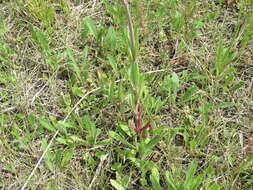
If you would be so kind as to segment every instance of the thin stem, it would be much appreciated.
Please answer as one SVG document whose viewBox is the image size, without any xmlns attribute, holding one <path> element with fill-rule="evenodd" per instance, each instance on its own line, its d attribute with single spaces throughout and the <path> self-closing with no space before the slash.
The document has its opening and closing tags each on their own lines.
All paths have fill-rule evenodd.
<svg viewBox="0 0 253 190">
<path fill-rule="evenodd" d="M 130 33 L 131 46 L 131 50 L 133 61 L 137 60 L 136 59 L 135 43 L 135 37 L 133 23 L 131 15 L 129 8 L 129 5 L 127 0 L 124 0 L 123 3 L 126 9 L 127 19 L 128 17 L 128 22 Z"/>
</svg>

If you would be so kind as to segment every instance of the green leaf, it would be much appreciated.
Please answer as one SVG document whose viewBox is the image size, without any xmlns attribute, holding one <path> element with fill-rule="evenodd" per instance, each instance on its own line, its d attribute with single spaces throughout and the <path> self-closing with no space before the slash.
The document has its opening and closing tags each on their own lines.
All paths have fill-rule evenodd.
<svg viewBox="0 0 253 190">
<path fill-rule="evenodd" d="M 139 84 L 140 82 L 140 74 L 139 70 L 138 63 L 134 62 L 130 65 L 129 74 L 129 78 L 131 83 L 134 88 L 137 88 L 137 86 L 141 85 Z"/>
<path fill-rule="evenodd" d="M 117 162 L 115 163 L 111 166 L 112 171 L 113 170 L 116 171 L 120 171 L 122 166 L 122 163 L 118 162 Z"/>
<path fill-rule="evenodd" d="M 52 161 L 51 160 L 51 159 L 45 157 L 45 161 L 46 165 L 51 172 L 55 171 L 54 170 L 54 165 Z"/>
<path fill-rule="evenodd" d="M 130 175 L 127 175 L 122 178 L 121 182 L 122 184 L 125 188 L 126 190 L 127 188 L 127 187 L 131 178 L 131 172 Z"/>
<path fill-rule="evenodd" d="M 110 182 L 113 187 L 117 190 L 125 190 L 125 188 L 118 182 L 116 180 L 110 179 Z"/>
<path fill-rule="evenodd" d="M 159 180 L 160 182 L 159 172 L 157 168 L 155 166 L 153 169 L 152 167 L 152 172 L 150 176 L 150 180 L 152 184 L 152 188 L 155 190 L 162 190 L 161 185 L 160 187 L 160 183 Z"/>
<path fill-rule="evenodd" d="M 82 53 L 82 57 L 83 61 L 82 59 L 82 64 L 85 65 L 88 63 L 88 58 L 89 50 L 87 46 L 86 46 L 83 51 Z"/>
<path fill-rule="evenodd" d="M 152 149 L 150 149 L 146 148 L 146 145 L 144 141 L 143 141 L 139 143 L 138 146 L 138 152 L 140 153 L 141 159 L 143 159 L 144 160 L 147 156 L 153 152 Z"/>
<path fill-rule="evenodd" d="M 108 56 L 108 61 L 114 71 L 117 71 L 117 63 L 114 56 Z"/>
<path fill-rule="evenodd" d="M 61 156 L 63 151 L 61 150 L 63 149 L 57 149 L 55 153 L 54 154 L 54 162 L 59 166 L 61 166 L 62 156 Z"/>
<path fill-rule="evenodd" d="M 194 94 L 198 92 L 198 88 L 197 86 L 193 86 L 185 92 L 180 99 L 180 103 L 181 102 L 183 103 L 194 99 L 198 97 L 197 96 L 193 96 Z"/>
<path fill-rule="evenodd" d="M 112 140 L 108 138 L 109 139 L 105 139 L 96 143 L 97 147 L 98 146 L 108 145 Z"/>
<path fill-rule="evenodd" d="M 89 18 L 89 17 L 85 19 L 84 22 L 87 27 L 89 31 L 95 38 L 97 41 L 98 36 L 98 32 L 96 26 L 94 22 L 91 18 Z"/>
<path fill-rule="evenodd" d="M 66 136 L 67 134 L 68 136 L 67 127 L 70 125 L 68 123 L 64 123 L 63 121 L 59 121 L 55 124 L 57 129 L 58 129 L 60 133 Z"/>
<path fill-rule="evenodd" d="M 158 171 L 157 167 L 153 167 L 152 170 L 152 171 L 151 175 L 154 176 L 155 179 L 159 182 L 160 181 L 160 177 L 159 170 Z"/>
<path fill-rule="evenodd" d="M 45 150 L 47 147 L 48 146 L 47 141 L 44 137 L 41 141 L 41 146 L 42 150 Z"/>
<path fill-rule="evenodd" d="M 109 131 L 109 136 L 125 145 L 131 148 L 136 148 L 131 144 L 127 141 L 127 140 L 117 133 L 113 131 Z"/>
<path fill-rule="evenodd" d="M 74 154 L 74 148 L 72 148 L 68 150 L 63 153 L 63 158 L 61 162 L 61 165 L 63 168 L 72 157 Z"/>
<path fill-rule="evenodd" d="M 84 126 L 86 129 L 88 133 L 87 137 L 86 138 L 90 145 L 94 145 L 96 143 L 96 139 L 99 134 L 100 134 L 101 130 L 97 129 L 95 125 L 90 119 L 88 116 L 84 116 L 83 119 Z"/>
<path fill-rule="evenodd" d="M 176 185 L 170 172 L 166 171 L 165 174 L 166 180 L 168 184 L 168 190 L 178 190 L 178 189 Z"/>
<path fill-rule="evenodd" d="M 191 180 L 192 180 L 197 168 L 197 162 L 194 160 L 193 160 L 190 165 L 187 173 L 186 179 L 184 184 L 186 185 L 184 186 L 189 186 L 190 182 L 191 184 Z"/>
<path fill-rule="evenodd" d="M 252 154 L 247 158 L 248 159 L 241 163 L 241 164 L 239 168 L 236 172 L 239 173 L 243 172 L 245 170 L 251 165 L 253 164 L 253 154 Z"/>
<path fill-rule="evenodd" d="M 172 74 L 172 77 L 171 77 L 174 87 L 173 89 L 177 89 L 179 87 L 179 83 L 180 81 L 178 76 L 174 71 Z"/>
<path fill-rule="evenodd" d="M 220 186 L 217 184 L 213 184 L 207 189 L 210 190 L 220 190 Z"/>
<path fill-rule="evenodd" d="M 75 135 L 73 135 L 69 137 L 72 141 L 73 139 L 73 142 L 80 142 L 84 143 L 85 141 L 79 137 Z"/>
<path fill-rule="evenodd" d="M 224 70 L 225 54 L 225 50 L 223 46 L 223 40 L 220 40 L 218 46 L 216 50 L 216 58 L 215 62 L 216 76 L 219 76 Z"/>
<path fill-rule="evenodd" d="M 232 102 L 226 102 L 221 104 L 220 104 L 216 106 L 215 107 L 215 108 L 220 109 L 222 109 L 232 107 L 236 104 Z"/>
<path fill-rule="evenodd" d="M 188 188 L 188 189 L 193 190 L 198 190 L 198 188 L 202 182 L 203 178 L 203 175 L 199 175 L 199 176 L 196 177 L 198 178 L 193 178 L 189 181 Z"/>
<path fill-rule="evenodd" d="M 216 75 L 218 78 L 218 79 L 222 79 L 224 77 L 228 75 L 228 73 L 233 73 L 234 71 L 230 64 L 237 56 L 237 52 L 233 53 L 231 53 L 231 48 L 233 45 L 231 47 L 227 48 L 224 47 L 224 41 L 222 40 L 220 40 L 217 48 L 216 49 L 216 57 L 214 63 L 215 63 L 215 67 Z"/>
<path fill-rule="evenodd" d="M 239 82 L 229 89 L 229 91 L 234 91 L 240 88 L 246 84 L 245 82 L 241 81 Z"/>
<path fill-rule="evenodd" d="M 161 86 L 161 91 L 165 92 L 166 94 L 169 93 L 168 95 L 170 100 L 174 106 L 176 102 L 177 93 L 180 88 L 180 79 L 176 73 L 173 73 L 171 77 L 167 76 L 166 75 Z"/>
<path fill-rule="evenodd" d="M 84 93 L 82 91 L 79 87 L 73 86 L 75 87 L 71 87 L 73 88 L 71 89 L 73 94 L 79 97 L 83 97 L 84 95 Z"/>
<path fill-rule="evenodd" d="M 71 98 L 70 94 L 67 93 L 62 96 L 64 103 L 68 106 L 70 106 L 72 101 L 71 102 Z"/>
<path fill-rule="evenodd" d="M 144 147 L 147 149 L 151 149 L 161 140 L 162 136 L 158 135 L 156 136 L 150 140 L 146 146 Z"/>
<path fill-rule="evenodd" d="M 118 126 L 119 130 L 120 133 L 121 131 L 121 134 L 127 136 L 131 136 L 131 131 L 128 125 L 123 124 L 119 124 Z"/>
<path fill-rule="evenodd" d="M 62 144 L 68 145 L 69 143 L 69 141 L 67 139 L 59 137 L 59 138 L 56 139 L 56 141 Z"/>
<path fill-rule="evenodd" d="M 38 41 L 40 45 L 42 50 L 48 55 L 51 55 L 51 49 L 50 51 L 48 40 L 46 38 L 45 34 L 42 32 L 38 31 L 37 33 L 36 31 L 37 43 Z"/>
<path fill-rule="evenodd" d="M 108 47 L 108 49 L 113 50 L 117 47 L 117 43 L 119 42 L 117 42 L 116 33 L 113 27 L 110 27 L 108 30 L 106 38 L 107 40 L 106 39 L 106 44 Z"/>
<path fill-rule="evenodd" d="M 225 90 L 226 90 L 228 85 L 235 80 L 235 76 L 233 75 L 228 74 L 228 76 L 227 74 L 224 81 L 224 85 L 223 85 Z M 228 88 L 228 90 L 229 90 L 229 89 Z"/>
<path fill-rule="evenodd" d="M 135 37 L 134 42 L 135 40 L 134 47 L 133 58 L 136 59 L 137 55 L 138 57 L 139 49 L 139 28 L 136 26 L 134 26 L 134 36 L 135 34 L 134 39 Z"/>
<path fill-rule="evenodd" d="M 145 159 L 149 154 L 153 152 L 152 148 L 160 141 L 162 137 L 158 135 L 157 135 L 146 144 L 145 143 L 144 141 L 140 142 L 138 148 L 138 152 L 139 150 L 142 159 Z"/>
<path fill-rule="evenodd" d="M 71 61 L 71 62 L 68 63 L 73 67 L 73 69 L 78 78 L 78 79 L 82 79 L 81 78 L 80 72 L 81 74 L 80 69 L 74 57 L 74 55 L 72 51 L 68 46 L 66 49 L 66 52 Z"/>
<path fill-rule="evenodd" d="M 99 30 L 97 30 L 98 32 L 97 33 L 97 37 L 96 38 L 97 42 L 100 42 L 98 43 L 102 42 L 103 38 L 104 40 L 105 32 L 106 32 L 104 27 L 102 25 L 101 27 L 100 25 Z"/>
<path fill-rule="evenodd" d="M 55 171 L 54 170 L 54 165 L 52 161 L 53 159 L 52 153 L 50 151 L 47 151 L 46 155 L 45 153 L 45 161 L 46 165 L 51 172 Z M 43 149 L 44 151 L 47 147 L 48 146 L 47 141 L 44 137 L 41 142 L 42 151 Z"/>
<path fill-rule="evenodd" d="M 53 125 L 52 125 L 50 121 L 44 119 L 40 119 L 40 121 L 39 121 L 42 126 L 50 131 L 55 132 L 56 132 L 56 130 Z"/>
</svg>

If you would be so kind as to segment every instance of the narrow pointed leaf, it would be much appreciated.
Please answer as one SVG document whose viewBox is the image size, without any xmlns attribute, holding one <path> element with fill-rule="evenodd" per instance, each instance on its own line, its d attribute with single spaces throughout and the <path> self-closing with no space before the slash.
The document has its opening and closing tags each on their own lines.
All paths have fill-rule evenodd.
<svg viewBox="0 0 253 190">
<path fill-rule="evenodd" d="M 131 144 L 127 141 L 127 140 L 117 133 L 113 131 L 109 131 L 109 136 L 116 140 L 120 141 L 121 143 L 129 147 L 134 148 L 136 148 Z"/>
<path fill-rule="evenodd" d="M 86 18 L 84 22 L 88 29 L 91 34 L 97 39 L 97 32 L 98 34 L 96 26 L 93 20 L 89 18 Z"/>
<path fill-rule="evenodd" d="M 189 167 L 186 178 L 185 185 L 186 186 L 188 186 L 191 180 L 192 180 L 197 168 L 197 163 L 194 159 L 194 161 L 192 161 Z"/>
<path fill-rule="evenodd" d="M 138 85 L 139 87 L 140 77 L 139 68 L 137 63 L 135 62 L 133 62 L 130 67 L 129 72 L 129 79 L 132 85 L 132 86 L 136 88 Z"/>
<path fill-rule="evenodd" d="M 178 190 L 176 186 L 172 176 L 170 172 L 166 171 L 168 172 L 165 172 L 166 182 L 167 180 L 168 186 L 168 190 Z"/>
<path fill-rule="evenodd" d="M 159 135 L 155 136 L 153 139 L 152 138 L 146 146 L 145 145 L 146 149 L 151 149 L 161 140 L 162 136 Z"/>
<path fill-rule="evenodd" d="M 152 174 L 150 176 L 150 182 L 151 180 L 153 190 L 162 190 L 161 186 L 160 185 L 160 181 L 159 183 L 160 179 L 159 176 L 159 172 L 157 168 L 153 168 L 152 170 Z"/>
<path fill-rule="evenodd" d="M 115 180 L 111 179 L 110 182 L 113 187 L 117 190 L 125 190 L 125 189 L 120 183 Z"/>
</svg>

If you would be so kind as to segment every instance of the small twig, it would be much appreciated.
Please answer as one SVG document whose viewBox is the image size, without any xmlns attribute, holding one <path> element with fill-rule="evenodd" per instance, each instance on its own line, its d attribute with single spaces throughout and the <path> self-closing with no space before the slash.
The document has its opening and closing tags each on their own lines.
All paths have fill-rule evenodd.
<svg viewBox="0 0 253 190">
<path fill-rule="evenodd" d="M 244 144 L 243 141 L 243 135 L 240 131 L 239 134 L 239 140 L 241 147 L 242 155 L 243 153 Z"/>
<path fill-rule="evenodd" d="M 47 152 L 51 146 L 51 145 L 58 134 L 59 132 L 59 130 L 57 130 L 51 139 L 48 145 L 44 151 L 42 155 L 32 171 L 24 184 L 21 189 L 21 190 L 25 190 L 26 186 L 27 186 L 28 182 L 34 174 L 36 170 L 39 166 L 42 160 Z"/>
<path fill-rule="evenodd" d="M 48 81 L 38 92 L 34 95 L 31 101 L 30 105 L 34 105 L 33 104 L 35 100 L 40 94 L 48 84 Z"/>
<path fill-rule="evenodd" d="M 96 4 L 96 0 L 93 0 L 92 10 L 93 9 L 94 11 Z"/>
<path fill-rule="evenodd" d="M 16 107 L 9 107 L 7 108 L 3 110 L 2 109 L 2 113 L 4 113 L 12 111 L 16 109 Z"/>
<path fill-rule="evenodd" d="M 253 79 L 252 77 L 250 85 L 248 89 L 250 90 L 248 90 L 249 96 L 249 98 L 250 96 L 252 100 L 253 94 Z"/>
<path fill-rule="evenodd" d="M 9 90 L 5 88 L 1 88 L 0 86 L 0 90 L 6 91 L 10 91 Z"/>
<path fill-rule="evenodd" d="M 2 188 L 9 190 L 13 189 L 13 185 L 14 187 L 17 183 L 18 185 L 18 182 L 13 182 L 15 183 L 8 185 L 10 186 L 4 187 Z"/>
<path fill-rule="evenodd" d="M 165 69 L 161 69 L 159 70 L 149 71 L 144 73 L 144 75 L 155 73 L 165 72 L 167 70 Z"/>
<path fill-rule="evenodd" d="M 99 145 L 101 146 L 97 146 L 87 149 L 86 150 L 86 151 L 90 151 L 102 148 L 105 146 L 103 145 Z"/>
<path fill-rule="evenodd" d="M 44 90 L 47 85 L 48 87 L 48 85 L 51 80 L 52 78 L 53 80 L 53 78 L 56 74 L 61 66 L 59 67 L 55 70 L 53 74 L 47 81 L 43 86 L 41 89 L 40 87 L 40 89 L 33 97 L 30 104 L 32 106 L 37 97 L 39 97 L 39 96 L 43 90 Z M 62 68 L 64 66 L 63 64 Z"/>
<path fill-rule="evenodd" d="M 102 157 L 100 161 L 99 165 L 96 170 L 95 174 L 88 188 L 90 190 L 91 190 L 93 185 L 101 170 L 104 162 L 108 156 L 108 153 Z"/>
</svg>

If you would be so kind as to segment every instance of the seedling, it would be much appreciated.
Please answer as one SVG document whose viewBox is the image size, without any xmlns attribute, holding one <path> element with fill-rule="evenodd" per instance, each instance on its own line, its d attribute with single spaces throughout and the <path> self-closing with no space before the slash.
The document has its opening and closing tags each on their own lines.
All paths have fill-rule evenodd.
<svg viewBox="0 0 253 190">
<path fill-rule="evenodd" d="M 143 78 L 141 77 L 141 73 L 139 72 L 139 68 L 137 63 L 136 62 L 138 46 L 136 43 L 136 37 L 134 31 L 133 20 L 132 22 L 131 14 L 129 9 L 129 5 L 127 0 L 124 0 L 123 3 L 126 9 L 126 13 L 128 21 L 129 29 L 130 33 L 131 55 L 132 64 L 129 71 L 130 81 L 132 84 L 133 89 L 135 92 L 134 97 L 135 95 L 136 108 L 134 119 L 134 127 L 132 123 L 130 124 L 130 128 L 134 130 L 139 137 L 141 136 L 142 132 L 148 128 L 151 123 L 150 119 L 142 128 L 142 118 L 143 106 L 139 103 L 142 96 L 144 84 Z"/>
</svg>

